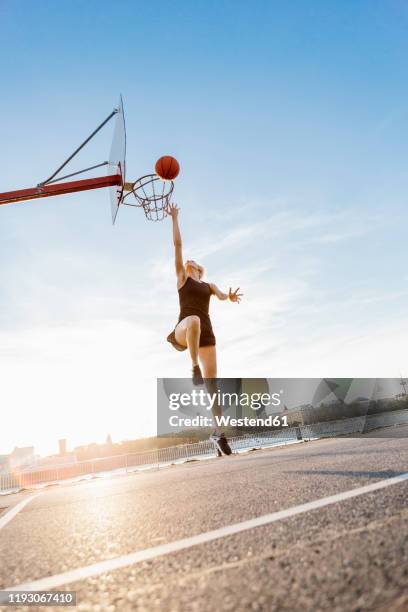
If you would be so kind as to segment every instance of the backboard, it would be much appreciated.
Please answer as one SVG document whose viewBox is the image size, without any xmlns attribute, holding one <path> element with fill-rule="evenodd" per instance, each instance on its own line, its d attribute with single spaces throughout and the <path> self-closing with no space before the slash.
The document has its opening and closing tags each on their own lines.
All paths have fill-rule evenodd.
<svg viewBox="0 0 408 612">
<path fill-rule="evenodd" d="M 143 208 L 146 218 L 152 221 L 159 221 L 166 218 L 174 187 L 173 179 L 177 176 L 179 168 L 179 162 L 170 156 L 162 156 L 158 162 L 162 166 L 158 174 L 145 175 L 132 182 L 126 182 L 126 133 L 123 100 L 121 95 L 118 105 L 69 156 L 47 179 L 32 187 L 0 193 L 0 205 L 61 195 L 95 189 L 109 188 L 110 193 L 112 220 L 114 224 L 120 204 Z M 83 169 L 72 171 L 68 174 L 61 175 L 62 171 L 111 119 L 115 119 L 111 149 L 108 160 L 95 164 Z M 106 175 L 77 180 L 77 176 L 97 169 L 102 167 L 107 168 Z M 170 160 L 170 166 L 167 170 L 162 164 Z M 169 173 L 174 163 L 177 171 Z M 75 180 L 66 181 L 75 176 Z"/>
<path fill-rule="evenodd" d="M 115 223 L 116 216 L 123 197 L 124 185 L 126 178 L 126 133 L 124 112 L 122 95 L 120 98 L 115 119 L 115 123 L 112 143 L 109 157 L 108 174 L 113 175 L 120 175 L 122 184 L 109 187 L 110 193 L 112 218 L 112 222 Z"/>
</svg>

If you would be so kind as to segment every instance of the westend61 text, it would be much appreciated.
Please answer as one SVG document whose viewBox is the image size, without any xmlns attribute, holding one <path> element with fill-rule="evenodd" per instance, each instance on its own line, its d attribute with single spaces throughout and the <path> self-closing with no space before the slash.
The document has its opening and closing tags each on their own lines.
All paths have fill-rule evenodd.
<svg viewBox="0 0 408 612">
<path fill-rule="evenodd" d="M 252 418 L 250 417 L 235 418 L 228 416 L 223 416 L 207 417 L 200 415 L 193 417 L 181 417 L 178 415 L 173 415 L 169 417 L 169 423 L 171 427 L 209 427 L 214 426 L 214 423 L 220 427 L 288 427 L 287 416 L 273 416 Z"/>
</svg>

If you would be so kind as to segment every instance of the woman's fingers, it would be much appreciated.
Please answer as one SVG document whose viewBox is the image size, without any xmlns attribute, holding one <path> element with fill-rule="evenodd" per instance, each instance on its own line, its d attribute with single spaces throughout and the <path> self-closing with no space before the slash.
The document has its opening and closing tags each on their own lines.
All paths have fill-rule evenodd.
<svg viewBox="0 0 408 612">
<path fill-rule="evenodd" d="M 239 289 L 239 287 L 234 293 L 235 300 L 238 304 L 239 302 L 240 304 L 241 298 L 243 295 L 243 293 L 238 293 Z"/>
<path fill-rule="evenodd" d="M 244 295 L 241 293 L 239 294 L 238 292 L 240 288 L 238 287 L 233 293 L 231 286 L 229 289 L 229 297 L 231 301 L 239 303 L 240 302 L 240 298 Z"/>
<path fill-rule="evenodd" d="M 177 216 L 180 210 L 175 203 L 169 203 L 166 208 L 166 213 L 172 217 L 173 217 Z"/>
</svg>

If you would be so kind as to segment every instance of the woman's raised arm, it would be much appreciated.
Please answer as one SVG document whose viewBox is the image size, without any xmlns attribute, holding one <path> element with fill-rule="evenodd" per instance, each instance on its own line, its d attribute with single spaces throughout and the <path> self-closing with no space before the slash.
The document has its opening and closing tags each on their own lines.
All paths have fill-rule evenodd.
<svg viewBox="0 0 408 612">
<path fill-rule="evenodd" d="M 183 284 L 185 280 L 185 270 L 183 262 L 182 251 L 182 242 L 181 235 L 179 227 L 178 220 L 179 209 L 176 204 L 170 204 L 167 210 L 168 214 L 172 218 L 173 236 L 173 241 L 175 249 L 175 263 L 176 275 L 178 280 L 178 284 Z"/>
</svg>

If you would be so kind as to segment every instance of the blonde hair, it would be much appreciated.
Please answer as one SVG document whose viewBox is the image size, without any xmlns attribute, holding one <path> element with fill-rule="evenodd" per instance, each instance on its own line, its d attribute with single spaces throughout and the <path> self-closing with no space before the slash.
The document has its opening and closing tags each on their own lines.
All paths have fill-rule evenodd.
<svg viewBox="0 0 408 612">
<path fill-rule="evenodd" d="M 194 265 L 195 266 L 190 266 L 186 261 L 185 268 L 192 267 L 198 270 L 200 280 L 201 280 L 205 273 L 205 271 L 204 267 L 199 264 L 192 260 L 187 260 L 189 263 L 189 261 L 193 261 Z"/>
<path fill-rule="evenodd" d="M 205 273 L 205 271 L 204 267 L 198 264 L 197 265 L 197 266 L 199 274 L 200 280 L 201 280 Z"/>
</svg>

